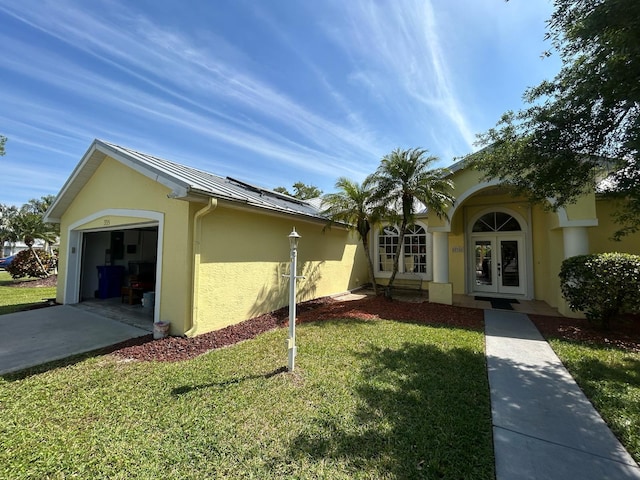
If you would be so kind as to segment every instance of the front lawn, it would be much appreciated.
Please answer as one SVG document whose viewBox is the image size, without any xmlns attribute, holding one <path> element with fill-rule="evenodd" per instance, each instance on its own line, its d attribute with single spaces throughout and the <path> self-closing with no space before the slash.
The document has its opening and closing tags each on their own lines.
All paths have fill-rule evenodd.
<svg viewBox="0 0 640 480">
<path fill-rule="evenodd" d="M 582 343 L 555 338 L 548 340 L 556 353 L 599 412 L 636 461 L 640 462 L 640 352 L 628 349 L 604 346 L 596 344 Z"/>
<path fill-rule="evenodd" d="M 6 271 L 0 269 L 0 315 L 19 311 L 35 304 L 42 303 L 44 299 L 56 297 L 56 287 L 40 287 L 24 286 L 36 281 L 38 280 L 33 279 L 27 283 L 23 281 L 14 281 Z M 15 286 L 18 284 L 22 286 Z"/>
<path fill-rule="evenodd" d="M 270 331 L 250 340 L 185 361 L 172 363 L 122 361 L 114 356 L 98 356 L 37 374 L 5 376 L 0 382 L 0 478 L 283 478 L 409 478 L 494 479 L 490 407 L 482 332 L 380 320 L 366 321 L 353 319 L 309 323 L 298 326 L 298 353 L 296 373 L 286 373 L 285 329 Z"/>
</svg>

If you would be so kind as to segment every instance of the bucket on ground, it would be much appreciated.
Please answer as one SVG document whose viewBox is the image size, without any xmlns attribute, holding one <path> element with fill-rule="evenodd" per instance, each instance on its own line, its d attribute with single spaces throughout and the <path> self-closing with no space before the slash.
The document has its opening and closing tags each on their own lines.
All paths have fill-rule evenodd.
<svg viewBox="0 0 640 480">
<path fill-rule="evenodd" d="M 153 334 L 153 338 L 156 339 L 161 339 L 166 337 L 169 335 L 170 323 L 171 322 L 156 322 L 152 325 L 154 325 Z"/>
<path fill-rule="evenodd" d="M 143 309 L 147 310 L 148 313 L 153 314 L 154 310 L 155 302 L 155 292 L 151 291 L 152 292 L 147 292 L 143 293 L 142 304 Z"/>
</svg>

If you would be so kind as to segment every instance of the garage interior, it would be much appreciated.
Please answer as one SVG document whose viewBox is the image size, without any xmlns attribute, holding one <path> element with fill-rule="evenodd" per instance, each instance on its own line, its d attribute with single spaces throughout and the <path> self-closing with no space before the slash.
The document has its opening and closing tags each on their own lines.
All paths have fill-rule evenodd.
<svg viewBox="0 0 640 480">
<path fill-rule="evenodd" d="M 82 306 L 90 310 L 99 310 L 100 314 L 140 327 L 152 329 L 155 299 L 158 234 L 158 226 L 123 229 L 106 231 L 84 232 L 83 237 L 81 275 L 79 298 Z"/>
</svg>

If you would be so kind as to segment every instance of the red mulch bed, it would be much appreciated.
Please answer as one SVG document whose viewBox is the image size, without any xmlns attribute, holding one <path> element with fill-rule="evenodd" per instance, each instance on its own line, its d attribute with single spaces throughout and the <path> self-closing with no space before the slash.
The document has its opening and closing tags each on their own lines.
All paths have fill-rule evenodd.
<svg viewBox="0 0 640 480">
<path fill-rule="evenodd" d="M 626 315 L 620 321 L 614 322 L 609 329 L 604 329 L 584 319 L 575 319 L 563 317 L 558 317 L 534 315 L 528 315 L 545 338 L 559 338 L 567 340 L 585 342 L 600 345 L 617 347 L 636 352 L 640 352 L 640 315 Z"/>
<path fill-rule="evenodd" d="M 365 320 L 388 319 L 429 324 L 442 324 L 476 330 L 483 330 L 483 310 L 454 307 L 425 302 L 421 303 L 412 303 L 386 299 L 382 297 L 367 297 L 360 300 L 342 301 L 327 297 L 297 305 L 298 323 L 337 319 L 354 319 Z M 153 340 L 151 335 L 132 340 L 115 346 L 111 353 L 119 358 L 146 361 L 178 361 L 193 358 L 208 351 L 251 339 L 264 332 L 288 325 L 288 307 L 275 311 L 223 329 L 191 338 L 179 337 L 169 337 L 159 340 Z"/>
</svg>

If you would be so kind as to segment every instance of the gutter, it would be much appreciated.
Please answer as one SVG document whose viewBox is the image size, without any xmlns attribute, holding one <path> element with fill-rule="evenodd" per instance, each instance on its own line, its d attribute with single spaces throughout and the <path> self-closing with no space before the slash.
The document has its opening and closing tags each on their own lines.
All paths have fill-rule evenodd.
<svg viewBox="0 0 640 480">
<path fill-rule="evenodd" d="M 199 293 L 200 273 L 200 266 L 202 231 L 202 218 L 214 211 L 218 205 L 217 198 L 209 197 L 207 205 L 195 213 L 193 223 L 193 231 L 192 246 L 193 258 L 192 297 L 191 328 L 184 333 L 188 337 L 194 336 L 197 331 L 198 321 Z"/>
</svg>

